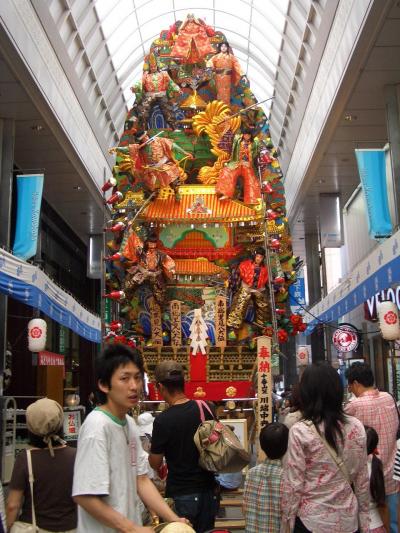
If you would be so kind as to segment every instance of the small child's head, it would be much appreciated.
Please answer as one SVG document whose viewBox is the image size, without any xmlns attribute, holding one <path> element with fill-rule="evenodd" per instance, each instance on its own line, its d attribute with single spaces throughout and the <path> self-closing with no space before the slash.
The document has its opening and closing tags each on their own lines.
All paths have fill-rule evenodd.
<svg viewBox="0 0 400 533">
<path fill-rule="evenodd" d="M 378 445 L 379 439 L 378 435 L 375 429 L 369 426 L 364 426 L 366 432 L 367 440 L 367 451 L 368 455 L 372 454 L 376 449 Z"/>
<path fill-rule="evenodd" d="M 287 451 L 289 431 L 287 427 L 283 423 L 274 422 L 263 427 L 260 433 L 260 442 L 261 448 L 269 459 L 281 459 Z"/>
</svg>

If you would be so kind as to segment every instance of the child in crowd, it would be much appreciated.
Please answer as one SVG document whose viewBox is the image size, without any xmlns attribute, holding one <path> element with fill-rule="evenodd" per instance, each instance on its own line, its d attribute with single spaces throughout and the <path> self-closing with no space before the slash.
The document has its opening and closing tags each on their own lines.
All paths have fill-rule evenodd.
<svg viewBox="0 0 400 533">
<path fill-rule="evenodd" d="M 377 456 L 377 449 L 379 438 L 377 433 L 373 427 L 365 426 L 367 438 L 368 470 L 370 481 L 370 504 L 369 508 L 370 522 L 370 533 L 386 533 L 380 513 L 379 508 L 384 506 L 385 502 L 385 488 L 382 462 Z"/>
<path fill-rule="evenodd" d="M 243 504 L 243 510 L 246 524 L 245 533 L 279 533 L 281 524 L 281 514 L 282 468 L 281 459 L 287 452 L 289 429 L 281 423 L 275 422 L 263 427 L 260 433 L 260 447 L 267 456 L 264 462 L 249 470 L 245 482 Z"/>
</svg>

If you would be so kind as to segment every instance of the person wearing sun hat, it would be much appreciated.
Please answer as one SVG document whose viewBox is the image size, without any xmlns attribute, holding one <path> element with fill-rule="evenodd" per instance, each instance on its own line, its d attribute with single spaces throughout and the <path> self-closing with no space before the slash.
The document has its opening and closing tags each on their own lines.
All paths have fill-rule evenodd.
<svg viewBox="0 0 400 533">
<path fill-rule="evenodd" d="M 42 398 L 29 405 L 26 411 L 26 420 L 31 448 L 30 452 L 32 461 L 34 505 L 37 527 L 51 533 L 74 532 L 77 525 L 77 514 L 76 505 L 72 499 L 72 489 L 73 473 L 76 450 L 66 445 L 63 439 L 63 424 L 64 416 L 62 407 L 54 400 L 47 398 Z M 18 520 L 32 525 L 32 512 L 31 493 L 28 478 L 28 469 L 27 452 L 24 450 L 17 456 L 9 486 L 6 511 L 8 529 L 16 521 L 21 509 L 21 514 Z"/>
</svg>

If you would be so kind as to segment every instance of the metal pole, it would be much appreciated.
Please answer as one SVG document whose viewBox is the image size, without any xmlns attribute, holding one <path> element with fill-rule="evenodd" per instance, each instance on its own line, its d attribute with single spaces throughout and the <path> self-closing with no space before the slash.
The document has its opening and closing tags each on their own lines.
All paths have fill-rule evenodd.
<svg viewBox="0 0 400 533">
<path fill-rule="evenodd" d="M 106 232 L 103 230 L 102 247 L 100 254 L 101 269 L 100 286 L 100 305 L 101 327 L 101 350 L 105 349 L 104 348 L 105 326 L 105 299 L 103 296 L 105 293 L 105 278 L 106 274 L 104 256 L 105 256 L 106 238 Z M 103 202 L 104 206 L 103 211 L 103 228 L 106 228 L 106 222 L 107 210 L 105 200 L 105 192 L 103 192 Z M 107 168 L 103 167 L 103 184 L 106 183 L 106 169 Z"/>
<path fill-rule="evenodd" d="M 266 263 L 268 274 L 268 279 L 269 297 L 271 309 L 271 314 L 273 333 L 272 339 L 273 341 L 273 351 L 278 344 L 277 333 L 278 328 L 277 319 L 276 308 L 273 284 L 272 279 L 271 258 L 269 246 L 269 238 L 268 221 L 266 217 L 266 202 L 261 192 L 262 205 L 264 216 L 263 220 L 264 224 L 264 245 L 266 253 Z M 260 166 L 258 164 L 258 176 L 260 184 L 260 188 L 262 191 L 262 186 Z"/>
<path fill-rule="evenodd" d="M 393 395 L 397 402 L 398 399 L 397 388 L 397 371 L 396 367 L 395 350 L 395 341 L 389 341 L 390 349 L 391 368 L 392 370 L 392 379 Z"/>
</svg>

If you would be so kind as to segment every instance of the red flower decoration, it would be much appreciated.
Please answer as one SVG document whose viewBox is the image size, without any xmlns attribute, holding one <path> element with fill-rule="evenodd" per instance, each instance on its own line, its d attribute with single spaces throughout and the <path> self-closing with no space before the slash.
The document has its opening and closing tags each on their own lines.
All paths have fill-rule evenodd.
<svg viewBox="0 0 400 533">
<path fill-rule="evenodd" d="M 299 315 L 293 314 L 290 316 L 290 320 L 292 324 L 297 326 L 298 325 L 302 323 L 302 317 Z"/>
<path fill-rule="evenodd" d="M 279 342 L 283 343 L 287 341 L 288 339 L 288 334 L 285 330 L 281 329 L 279 329 L 277 334 L 278 340 Z"/>
<path fill-rule="evenodd" d="M 273 335 L 273 328 L 271 326 L 267 326 L 264 330 L 264 334 L 269 337 L 272 337 Z"/>
<path fill-rule="evenodd" d="M 43 333 L 43 332 L 41 328 L 36 326 L 32 328 L 30 334 L 32 338 L 36 339 L 41 337 Z"/>
<path fill-rule="evenodd" d="M 388 325 L 392 325 L 397 323 L 397 314 L 392 311 L 388 311 L 384 316 L 384 320 Z"/>
</svg>

